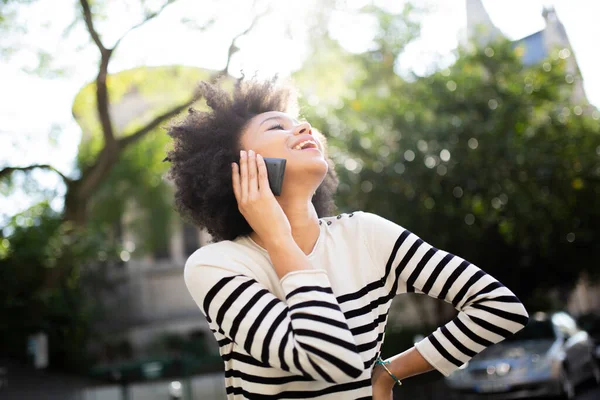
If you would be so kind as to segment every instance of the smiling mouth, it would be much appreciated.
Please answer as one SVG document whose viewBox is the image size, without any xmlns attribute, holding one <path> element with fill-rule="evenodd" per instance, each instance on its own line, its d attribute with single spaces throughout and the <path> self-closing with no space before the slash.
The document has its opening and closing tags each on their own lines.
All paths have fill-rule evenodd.
<svg viewBox="0 0 600 400">
<path fill-rule="evenodd" d="M 307 140 L 300 143 L 293 147 L 293 150 L 301 150 L 314 149 L 318 150 L 318 146 L 317 145 L 314 141 L 310 140 Z"/>
</svg>

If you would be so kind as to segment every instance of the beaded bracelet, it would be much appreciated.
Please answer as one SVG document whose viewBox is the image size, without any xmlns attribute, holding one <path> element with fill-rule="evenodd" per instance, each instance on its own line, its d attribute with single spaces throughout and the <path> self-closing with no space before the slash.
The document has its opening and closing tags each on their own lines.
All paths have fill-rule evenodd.
<svg viewBox="0 0 600 400">
<path fill-rule="evenodd" d="M 379 356 L 375 362 L 375 365 L 381 365 L 386 371 L 395 381 L 400 387 L 402 384 L 400 380 L 387 368 L 386 364 L 390 364 L 390 361 L 385 361 L 380 357 Z"/>
</svg>

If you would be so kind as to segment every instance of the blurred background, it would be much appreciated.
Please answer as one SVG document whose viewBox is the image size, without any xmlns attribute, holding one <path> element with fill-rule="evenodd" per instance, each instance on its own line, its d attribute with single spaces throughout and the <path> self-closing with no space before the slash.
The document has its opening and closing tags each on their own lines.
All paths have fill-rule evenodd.
<svg viewBox="0 0 600 400">
<path fill-rule="evenodd" d="M 301 114 L 326 135 L 341 181 L 337 196 L 339 212 L 359 210 L 375 212 L 404 226 L 438 247 L 466 258 L 510 287 L 527 306 L 536 321 L 548 321 L 550 331 L 524 339 L 548 341 L 549 345 L 533 351 L 520 342 L 518 354 L 498 356 L 483 369 L 487 387 L 470 375 L 454 379 L 432 373 L 406 381 L 396 398 L 439 399 L 491 396 L 498 399 L 532 398 L 543 390 L 524 392 L 513 383 L 498 383 L 507 376 L 522 380 L 540 369 L 516 368 L 513 363 L 546 360 L 550 385 L 567 398 L 599 399 L 600 374 L 591 363 L 575 374 L 569 351 L 576 347 L 597 357 L 600 303 L 600 61 L 598 50 L 600 3 L 589 0 L 428 0 L 424 1 L 308 0 L 301 2 L 217 0 L 0 0 L 0 399 L 76 399 L 95 400 L 224 399 L 225 393 L 219 349 L 202 315 L 185 289 L 182 274 L 186 257 L 211 241 L 207 233 L 181 220 L 172 209 L 172 185 L 165 177 L 168 165 L 162 162 L 169 143 L 163 126 L 190 106 L 205 107 L 195 89 L 197 82 L 222 77 L 227 85 L 242 74 L 291 78 L 301 94 Z M 384 356 L 394 355 L 456 314 L 453 306 L 411 293 L 395 299 L 387 326 Z"/>
</svg>

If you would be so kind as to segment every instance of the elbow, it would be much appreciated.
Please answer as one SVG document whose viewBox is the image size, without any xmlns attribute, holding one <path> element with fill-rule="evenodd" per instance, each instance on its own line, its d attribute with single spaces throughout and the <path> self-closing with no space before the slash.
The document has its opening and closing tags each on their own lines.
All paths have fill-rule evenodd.
<svg viewBox="0 0 600 400">
<path fill-rule="evenodd" d="M 519 303 L 520 308 L 519 313 L 522 317 L 522 322 L 524 328 L 529 322 L 531 320 L 528 312 L 524 305 L 521 303 Z"/>
<path fill-rule="evenodd" d="M 516 295 L 514 295 L 511 291 L 511 294 L 517 301 L 513 303 L 509 303 L 510 307 L 511 306 L 509 311 L 521 317 L 520 322 L 525 326 L 528 324 L 530 317 L 528 312 L 525 306 Z"/>
<path fill-rule="evenodd" d="M 337 374 L 338 376 L 334 377 L 335 383 L 341 384 L 353 382 L 364 374 L 365 370 L 365 364 L 361 357 L 359 353 L 355 353 L 354 356 L 346 360 L 349 366 L 353 368 L 348 368 L 341 373 Z"/>
<path fill-rule="evenodd" d="M 513 335 L 520 331 L 526 326 L 527 326 L 530 320 L 529 314 L 524 305 L 520 302 L 516 302 L 507 307 L 506 306 L 506 311 L 513 315 L 510 319 L 514 323 L 506 327 Z"/>
<path fill-rule="evenodd" d="M 514 315 L 513 321 L 517 323 L 522 326 L 515 331 L 519 331 L 529 323 L 530 317 L 528 312 L 524 304 L 520 300 L 513 292 L 506 288 L 503 288 L 506 290 L 505 295 L 512 297 L 513 300 L 504 304 L 504 310 Z"/>
<path fill-rule="evenodd" d="M 313 375 L 313 379 L 330 383 L 341 384 L 353 382 L 364 374 L 366 369 L 365 364 L 358 351 L 352 352 L 348 351 L 345 355 L 337 354 L 325 353 L 321 351 L 307 351 L 307 357 L 313 369 L 316 373 Z"/>
<path fill-rule="evenodd" d="M 330 375 L 332 383 L 339 384 L 344 384 L 354 382 L 360 377 L 364 374 L 365 370 L 364 366 L 364 362 L 359 358 L 354 365 L 352 363 L 353 368 L 351 370 L 345 371 L 336 370 L 336 372 Z M 355 367 L 358 366 L 358 368 Z"/>
</svg>

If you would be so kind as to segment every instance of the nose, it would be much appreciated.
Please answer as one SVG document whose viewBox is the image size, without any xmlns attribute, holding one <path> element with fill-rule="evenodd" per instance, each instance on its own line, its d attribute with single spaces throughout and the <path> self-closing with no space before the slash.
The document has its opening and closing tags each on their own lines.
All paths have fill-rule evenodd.
<svg viewBox="0 0 600 400">
<path fill-rule="evenodd" d="M 307 121 L 301 123 L 296 126 L 294 131 L 294 135 L 307 134 L 313 135 L 312 134 L 312 126 Z"/>
</svg>

